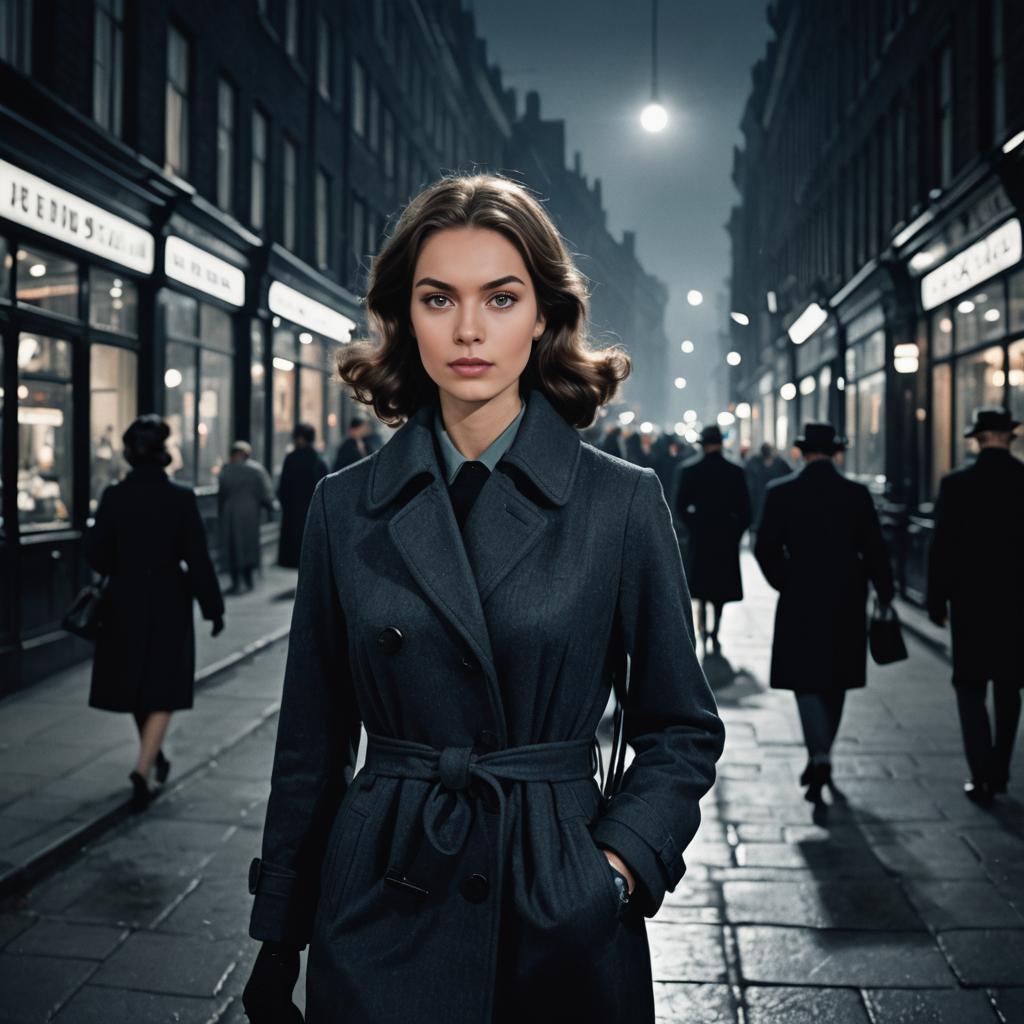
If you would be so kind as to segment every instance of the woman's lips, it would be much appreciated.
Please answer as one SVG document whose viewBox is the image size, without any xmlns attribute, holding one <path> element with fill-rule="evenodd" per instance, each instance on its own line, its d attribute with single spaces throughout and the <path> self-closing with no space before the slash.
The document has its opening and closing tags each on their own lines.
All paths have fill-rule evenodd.
<svg viewBox="0 0 1024 1024">
<path fill-rule="evenodd" d="M 454 362 L 449 364 L 452 370 L 464 377 L 478 377 L 485 373 L 494 366 L 487 362 Z"/>
</svg>

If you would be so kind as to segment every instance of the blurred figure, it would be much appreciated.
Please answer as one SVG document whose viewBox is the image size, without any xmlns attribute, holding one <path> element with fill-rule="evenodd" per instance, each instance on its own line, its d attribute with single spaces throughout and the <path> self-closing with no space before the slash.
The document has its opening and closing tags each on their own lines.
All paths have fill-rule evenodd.
<svg viewBox="0 0 1024 1024">
<path fill-rule="evenodd" d="M 294 448 L 284 459 L 277 490 L 282 513 L 279 543 L 278 564 L 283 567 L 298 568 L 305 521 L 313 491 L 318 481 L 328 473 L 326 464 L 314 448 L 316 432 L 311 424 L 299 423 L 293 431 Z"/>
<path fill-rule="evenodd" d="M 382 447 L 383 442 L 380 434 L 372 420 L 367 420 L 367 432 L 364 441 L 367 453 L 371 454 Z"/>
<path fill-rule="evenodd" d="M 274 503 L 271 480 L 265 468 L 251 457 L 252 449 L 248 442 L 239 440 L 232 445 L 228 462 L 219 473 L 218 502 L 222 567 L 230 573 L 232 582 L 227 594 L 232 596 L 253 591 L 253 572 L 259 569 L 261 560 L 260 537 L 260 511 L 264 508 L 273 513 Z"/>
<path fill-rule="evenodd" d="M 356 415 L 350 421 L 346 438 L 339 447 L 334 462 L 332 471 L 336 472 L 358 461 L 372 452 L 367 442 L 370 434 L 369 424 L 366 419 Z"/>
<path fill-rule="evenodd" d="M 616 424 L 612 424 L 608 429 L 601 444 L 599 446 L 602 451 L 620 458 L 624 458 L 624 453 L 622 445 L 622 428 Z"/>
<path fill-rule="evenodd" d="M 125 458 L 132 468 L 124 479 L 103 491 L 93 527 L 85 535 L 85 556 L 92 569 L 108 578 L 96 647 L 89 701 L 91 707 L 133 714 L 141 738 L 136 766 L 129 776 L 133 789 L 132 807 L 141 811 L 153 797 L 148 778 L 155 764 L 157 783 L 165 782 L 171 765 L 160 749 L 173 711 L 192 708 L 195 659 L 192 597 L 198 599 L 203 617 L 212 622 L 214 637 L 223 630 L 224 605 L 193 489 L 170 481 L 165 471 L 172 458 L 166 447 L 170 428 L 156 415 L 146 415 L 135 419 L 123 436 Z"/>
<path fill-rule="evenodd" d="M 946 475 L 942 480 L 935 509 L 935 532 L 929 556 L 927 604 L 929 616 L 936 625 L 945 626 L 949 610 L 952 632 L 953 675 L 966 758 L 972 776 L 963 787 L 968 798 L 986 806 L 996 794 L 1005 793 L 1021 707 L 1020 687 L 1024 684 L 1024 659 L 1021 652 L 1020 630 L 1024 620 L 1024 545 L 1021 530 L 1024 519 L 1024 466 L 1009 451 L 1017 423 L 1003 407 L 977 409 L 974 424 L 965 430 L 965 436 L 976 440 L 980 451 L 974 464 Z M 985 702 L 989 680 L 993 681 L 995 742 Z"/>
<path fill-rule="evenodd" d="M 704 456 L 685 465 L 680 470 L 676 501 L 677 514 L 688 531 L 690 563 L 688 580 L 692 597 L 698 600 L 698 631 L 706 646 L 709 639 L 715 651 L 720 650 L 719 633 L 724 603 L 742 600 L 743 594 L 739 560 L 739 543 L 750 522 L 750 504 L 742 468 L 727 460 L 722 452 L 723 436 L 718 425 L 703 428 L 700 438 Z M 709 631 L 707 624 L 707 603 L 712 605 L 714 619 Z"/>
<path fill-rule="evenodd" d="M 652 447 L 652 454 L 651 465 L 659 479 L 665 496 L 670 508 L 674 508 L 673 492 L 676 481 L 676 473 L 682 460 L 679 439 L 675 434 L 666 433 L 659 436 Z"/>
<path fill-rule="evenodd" d="M 833 791 L 830 752 L 840 725 L 846 690 L 865 686 L 867 625 L 866 614 L 867 586 L 870 579 L 882 607 L 891 604 L 894 590 L 890 564 L 875 506 L 867 488 L 840 475 L 833 460 L 846 444 L 829 423 L 808 423 L 795 443 L 806 461 L 802 471 L 768 485 L 754 555 L 769 583 L 780 593 L 776 611 L 770 686 L 795 691 L 809 761 L 799 781 L 807 787 L 806 799 L 822 806 L 822 790 L 827 784 Z"/>
<path fill-rule="evenodd" d="M 787 475 L 792 471 L 788 463 L 778 455 L 773 445 L 766 442 L 761 445 L 759 454 L 749 459 L 745 466 L 746 480 L 751 503 L 752 522 L 751 531 L 751 541 L 755 541 L 763 507 L 766 490 L 770 482 Z"/>
</svg>

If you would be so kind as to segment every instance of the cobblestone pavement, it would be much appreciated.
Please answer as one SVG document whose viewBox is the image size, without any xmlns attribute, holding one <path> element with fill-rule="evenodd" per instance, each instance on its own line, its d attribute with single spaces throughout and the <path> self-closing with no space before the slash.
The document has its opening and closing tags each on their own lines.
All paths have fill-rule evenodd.
<svg viewBox="0 0 1024 1024">
<path fill-rule="evenodd" d="M 799 1024 L 828 1020 L 829 1024 L 937 1024 L 1024 1020 L 1024 807 L 1013 795 L 988 812 L 973 807 L 959 792 L 964 772 L 947 665 L 911 640 L 911 662 L 871 671 L 869 687 L 851 696 L 835 755 L 837 782 L 847 798 L 816 825 L 796 781 L 804 761 L 792 696 L 765 690 L 773 598 L 748 558 L 744 565 L 747 601 L 726 607 L 722 655 L 705 659 L 729 731 L 719 781 L 704 803 L 704 825 L 687 855 L 689 873 L 649 927 L 660 1020 L 700 1024 Z M 245 935 L 249 906 L 245 882 L 247 864 L 259 845 L 276 723 L 272 719 L 158 801 L 151 810 L 82 852 L 76 861 L 0 914 L 0 1021 L 81 1024 L 241 1022 L 239 995 L 256 949 Z M 282 675 L 283 643 L 224 676 L 223 687 L 247 678 L 262 692 Z"/>
</svg>

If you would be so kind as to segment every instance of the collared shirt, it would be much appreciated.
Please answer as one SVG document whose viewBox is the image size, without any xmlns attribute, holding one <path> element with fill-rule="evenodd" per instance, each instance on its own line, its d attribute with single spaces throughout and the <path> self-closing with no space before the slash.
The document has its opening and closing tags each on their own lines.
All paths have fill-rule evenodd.
<svg viewBox="0 0 1024 1024">
<path fill-rule="evenodd" d="M 445 429 L 439 406 L 433 424 L 443 462 L 447 485 L 451 486 L 463 463 L 469 460 L 454 446 Z M 526 408 L 525 400 L 516 418 L 475 461 L 481 462 L 492 472 L 499 461 L 511 446 L 515 439 Z"/>
</svg>

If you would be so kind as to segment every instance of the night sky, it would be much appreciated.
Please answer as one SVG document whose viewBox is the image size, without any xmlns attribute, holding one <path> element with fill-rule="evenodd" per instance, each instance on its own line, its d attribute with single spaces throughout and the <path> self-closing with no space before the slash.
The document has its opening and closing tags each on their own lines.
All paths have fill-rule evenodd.
<svg viewBox="0 0 1024 1024">
<path fill-rule="evenodd" d="M 583 172 L 591 179 L 601 177 L 609 227 L 617 238 L 625 228 L 637 230 L 638 253 L 646 269 L 664 281 L 671 291 L 665 326 L 671 343 L 670 372 L 687 377 L 688 388 L 679 394 L 678 414 L 688 407 L 713 416 L 699 399 L 713 365 L 722 361 L 715 334 L 726 322 L 730 255 L 725 223 L 737 195 L 730 179 L 734 146 L 740 142 L 739 123 L 750 88 L 750 68 L 763 53 L 769 36 L 764 0 L 715 0 L 711 2 L 661 0 L 659 18 L 659 93 L 672 118 L 668 128 L 657 136 L 646 133 L 639 125 L 639 112 L 651 95 L 649 0 L 471 0 L 480 35 L 487 40 L 489 59 L 501 67 L 506 85 L 517 89 L 521 111 L 525 93 L 532 88 L 540 92 L 542 117 L 566 119 L 568 164 L 577 148 L 583 153 Z M 703 306 L 689 307 L 685 294 L 693 287 L 705 293 Z M 684 337 L 693 339 L 697 352 L 687 357 L 678 348 Z"/>
</svg>

